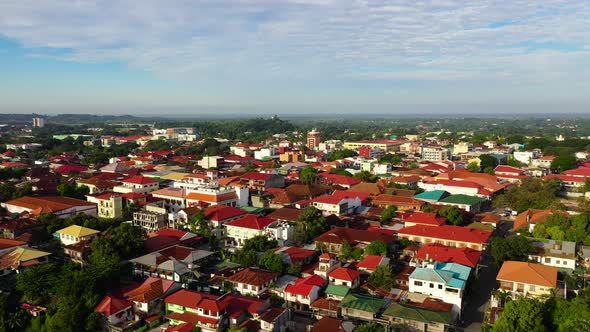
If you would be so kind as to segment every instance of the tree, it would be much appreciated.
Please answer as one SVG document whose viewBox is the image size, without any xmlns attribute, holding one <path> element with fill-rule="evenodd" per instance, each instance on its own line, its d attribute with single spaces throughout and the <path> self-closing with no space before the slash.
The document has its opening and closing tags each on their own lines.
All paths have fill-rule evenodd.
<svg viewBox="0 0 590 332">
<path fill-rule="evenodd" d="M 299 217 L 300 221 L 304 222 L 308 239 L 312 239 L 326 232 L 330 228 L 326 220 L 321 211 L 315 207 L 310 205 L 304 211 Z"/>
<path fill-rule="evenodd" d="M 61 196 L 69 197 L 74 198 L 81 199 L 85 199 L 85 197 L 89 192 L 89 187 L 84 185 L 82 186 L 76 186 L 75 184 L 61 183 L 56 187 L 57 193 Z"/>
<path fill-rule="evenodd" d="M 389 221 L 394 218 L 397 214 L 397 206 L 393 205 L 388 205 L 384 210 L 381 215 L 381 222 L 382 224 Z"/>
<path fill-rule="evenodd" d="M 444 217 L 452 224 L 458 226 L 463 224 L 463 214 L 459 208 L 455 206 L 449 206 L 444 208 L 437 211 L 437 215 Z"/>
<path fill-rule="evenodd" d="M 270 239 L 268 235 L 264 234 L 262 235 L 258 235 L 244 241 L 243 250 L 248 250 L 252 249 L 256 252 L 266 252 L 266 251 L 277 247 L 278 243 L 276 240 Z"/>
<path fill-rule="evenodd" d="M 493 169 L 499 164 L 498 159 L 488 154 L 483 154 L 478 157 L 480 161 L 480 167 L 483 169 L 490 167 Z"/>
<path fill-rule="evenodd" d="M 523 236 L 513 235 L 505 238 L 497 237 L 493 237 L 491 243 L 491 254 L 494 258 L 496 265 L 500 266 L 505 260 L 528 261 L 528 255 L 534 252 L 534 247 L 531 242 L 531 241 Z"/>
<path fill-rule="evenodd" d="M 147 237 L 144 229 L 128 223 L 123 223 L 107 232 L 105 236 L 110 237 L 113 247 L 116 248 L 117 252 L 121 258 L 126 259 L 133 257 L 136 257 L 142 254 L 144 250 L 144 242 Z"/>
<path fill-rule="evenodd" d="M 368 281 L 370 285 L 374 287 L 388 290 L 395 286 L 395 276 L 390 266 L 388 265 L 381 265 L 376 267 L 375 271 L 369 275 Z"/>
<path fill-rule="evenodd" d="M 560 188 L 560 181 L 549 181 L 554 179 L 543 180 L 535 178 L 523 178 L 519 186 L 511 186 L 504 194 L 500 195 L 494 200 L 493 205 L 496 208 L 503 208 L 508 207 L 520 213 L 528 209 L 564 209 L 565 207 L 559 201 L 557 194 Z"/>
<path fill-rule="evenodd" d="M 401 163 L 402 162 L 402 158 L 399 155 L 388 153 L 379 157 L 378 160 L 379 163 L 388 163 L 393 165 L 397 165 Z"/>
<path fill-rule="evenodd" d="M 208 240 L 212 237 L 212 233 L 210 225 L 208 221 L 205 216 L 204 209 L 199 209 L 196 213 L 191 216 L 188 221 L 191 232 L 197 233 L 203 237 Z"/>
<path fill-rule="evenodd" d="M 557 170 L 557 171 L 561 172 L 575 168 L 577 164 L 577 160 L 576 160 L 575 156 L 570 154 L 571 155 L 560 155 L 555 158 L 551 163 L 551 169 Z"/>
<path fill-rule="evenodd" d="M 282 258 L 272 250 L 267 250 L 264 254 L 260 259 L 258 263 L 260 267 L 273 272 L 282 272 L 283 270 L 283 265 Z"/>
<path fill-rule="evenodd" d="M 478 172 L 480 171 L 480 167 L 477 162 L 470 162 L 465 168 L 471 172 Z"/>
<path fill-rule="evenodd" d="M 507 303 L 503 311 L 493 327 L 493 331 L 498 332 L 545 332 L 545 327 L 543 321 L 543 307 L 539 300 L 522 297 Z"/>
<path fill-rule="evenodd" d="M 343 240 L 341 246 L 340 254 L 340 258 L 342 261 L 346 261 L 350 259 L 352 256 L 352 248 L 350 244 L 347 240 Z"/>
<path fill-rule="evenodd" d="M 129 203 L 131 204 L 127 204 L 123 209 L 123 213 L 122 213 L 124 221 L 125 220 L 132 220 L 135 212 L 139 212 L 141 210 L 141 206 L 139 204 L 135 203 Z"/>
<path fill-rule="evenodd" d="M 302 266 L 302 264 L 298 263 L 291 263 L 287 268 L 287 269 L 286 273 L 294 276 L 298 276 L 301 272 Z"/>
<path fill-rule="evenodd" d="M 590 324 L 590 304 L 582 298 L 578 297 L 573 299 L 571 302 L 559 297 L 556 297 L 547 302 L 551 305 L 549 305 L 548 315 L 553 324 L 553 328 L 552 330 L 560 332 L 573 331 L 585 331 L 589 330 Z"/>
<path fill-rule="evenodd" d="M 368 171 L 364 170 L 362 170 L 354 175 L 354 179 L 355 178 L 364 182 L 369 182 L 373 183 L 377 181 L 378 177 L 379 176 L 374 175 Z"/>
<path fill-rule="evenodd" d="M 254 249 L 246 249 L 244 248 L 238 252 L 238 254 L 233 257 L 234 262 L 238 263 L 239 264 L 244 267 L 247 267 L 255 265 L 257 261 L 257 257 L 256 252 Z"/>
<path fill-rule="evenodd" d="M 37 217 L 37 221 L 45 225 L 46 229 L 49 234 L 52 234 L 61 229 L 65 227 L 65 224 L 63 219 L 61 219 L 54 214 L 50 213 L 46 213 Z"/>
<path fill-rule="evenodd" d="M 317 182 L 318 176 L 317 177 L 318 171 L 318 170 L 313 167 L 309 165 L 303 168 L 300 172 L 299 177 L 301 181 L 305 184 L 309 185 L 313 183 Z"/>
<path fill-rule="evenodd" d="M 332 151 L 328 154 L 327 159 L 329 161 L 333 161 L 346 158 L 351 157 L 357 156 L 358 154 L 356 151 L 348 149 L 343 149 L 339 150 Z"/>
<path fill-rule="evenodd" d="M 376 255 L 381 256 L 386 254 L 387 252 L 387 244 L 381 241 L 372 241 L 366 248 L 366 253 L 369 255 Z"/>
<path fill-rule="evenodd" d="M 367 323 L 361 324 L 355 327 L 353 331 L 354 332 L 385 332 L 385 328 L 381 325 L 377 323 L 371 322 L 373 323 Z"/>
</svg>

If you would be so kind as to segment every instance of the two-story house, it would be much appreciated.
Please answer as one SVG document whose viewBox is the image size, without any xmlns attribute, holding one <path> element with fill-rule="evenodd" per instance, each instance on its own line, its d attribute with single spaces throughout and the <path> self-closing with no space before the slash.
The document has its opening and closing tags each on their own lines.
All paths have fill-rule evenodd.
<svg viewBox="0 0 590 332">
<path fill-rule="evenodd" d="M 128 193 L 132 192 L 135 193 L 147 194 L 158 189 L 159 187 L 159 183 L 157 180 L 139 175 L 136 175 L 121 181 L 121 185 L 113 187 L 113 191 L 119 193 Z"/>
<path fill-rule="evenodd" d="M 166 305 L 166 316 L 169 320 L 171 326 L 177 326 L 188 322 L 192 327 L 191 332 L 197 328 L 202 331 L 214 332 L 215 331 L 223 331 L 227 329 L 229 325 L 228 318 L 226 314 L 228 303 L 224 301 L 218 296 L 186 290 L 182 289 L 166 297 L 164 301 Z"/>
<path fill-rule="evenodd" d="M 550 294 L 552 289 L 558 288 L 557 279 L 558 268 L 551 266 L 544 265 L 526 262 L 514 261 L 505 261 L 499 271 L 496 278 L 499 283 L 500 288 L 511 293 L 513 297 L 517 295 L 536 297 Z"/>
<path fill-rule="evenodd" d="M 326 216 L 334 214 L 338 216 L 345 215 L 349 215 L 354 213 L 356 209 L 362 205 L 360 198 L 352 195 L 349 197 L 343 197 L 340 195 L 322 195 L 312 200 L 312 205 L 323 212 L 321 213 Z"/>
<path fill-rule="evenodd" d="M 341 264 L 337 259 L 335 254 L 329 253 L 323 253 L 319 258 L 318 267 L 314 271 L 315 274 L 321 276 L 325 279 L 328 279 L 328 274 L 340 266 Z"/>
<path fill-rule="evenodd" d="M 267 234 L 267 228 L 272 224 L 278 222 L 274 219 L 260 216 L 252 214 L 248 214 L 240 218 L 227 222 L 223 225 L 225 229 L 226 239 L 227 246 L 242 247 L 244 243 L 244 241 L 259 235 Z"/>
<path fill-rule="evenodd" d="M 359 271 L 344 267 L 339 267 L 334 270 L 328 274 L 328 279 L 330 283 L 339 286 L 344 286 L 352 288 L 355 288 L 359 286 L 361 273 Z"/>
<path fill-rule="evenodd" d="M 292 303 L 301 309 L 303 308 L 307 308 L 319 297 L 319 293 L 326 283 L 326 280 L 320 276 L 316 275 L 311 275 L 305 278 L 297 279 L 293 284 L 289 284 L 285 289 L 285 300 Z"/>
<path fill-rule="evenodd" d="M 273 272 L 261 269 L 249 267 L 230 276 L 226 280 L 232 283 L 236 291 L 243 295 L 259 297 L 267 291 L 270 284 L 277 279 L 280 273 Z"/>
<path fill-rule="evenodd" d="M 468 278 L 471 272 L 471 268 L 463 265 L 452 263 L 440 263 L 431 268 L 424 268 L 418 267 L 409 275 L 409 291 L 415 293 L 425 294 L 441 300 L 447 303 L 453 304 L 453 311 L 459 313 L 462 308 L 462 300 Z"/>
<path fill-rule="evenodd" d="M 81 226 L 77 225 L 72 225 L 65 228 L 61 229 L 56 232 L 59 236 L 62 245 L 68 245 L 76 243 L 85 240 L 90 241 L 97 237 L 100 231 L 95 230 Z"/>
<path fill-rule="evenodd" d="M 543 265 L 553 266 L 559 268 L 565 268 L 573 270 L 576 268 L 577 255 L 576 254 L 576 246 L 575 242 L 544 239 L 531 239 L 535 250 L 532 254 L 529 254 L 529 260 L 535 261 Z"/>
<path fill-rule="evenodd" d="M 103 194 L 96 197 L 98 212 L 98 217 L 102 218 L 106 218 L 119 219 L 123 217 L 123 199 L 120 195 L 111 193 L 106 193 L 108 194 Z"/>
</svg>

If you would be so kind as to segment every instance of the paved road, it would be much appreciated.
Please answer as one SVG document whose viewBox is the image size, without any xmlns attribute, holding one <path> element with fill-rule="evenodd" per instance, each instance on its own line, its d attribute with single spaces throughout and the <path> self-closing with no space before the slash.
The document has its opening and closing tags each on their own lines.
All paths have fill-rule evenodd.
<svg viewBox="0 0 590 332">
<path fill-rule="evenodd" d="M 480 264 L 485 266 L 480 270 L 479 279 L 471 288 L 470 292 L 467 297 L 467 302 L 464 308 L 463 317 L 463 323 L 461 326 L 465 332 L 480 332 L 488 302 L 492 291 L 496 284 L 497 269 L 492 265 L 492 258 L 489 254 L 483 257 Z M 503 237 L 507 235 L 512 226 L 512 221 L 508 218 L 504 218 L 503 222 L 498 229 L 495 236 L 499 236 Z"/>
</svg>

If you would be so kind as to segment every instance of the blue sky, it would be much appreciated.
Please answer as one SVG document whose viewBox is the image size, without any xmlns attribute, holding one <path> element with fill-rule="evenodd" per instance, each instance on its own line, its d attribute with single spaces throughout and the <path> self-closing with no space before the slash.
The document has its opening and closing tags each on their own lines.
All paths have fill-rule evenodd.
<svg viewBox="0 0 590 332">
<path fill-rule="evenodd" d="M 343 0 L 282 0 L 120 1 L 23 0 L 0 2 L 0 112 L 29 112 L 52 113 L 75 112 L 145 114 L 193 114 L 217 112 L 284 113 L 348 113 L 353 112 L 390 113 L 426 112 L 430 113 L 494 111 L 500 113 L 529 112 L 586 112 L 590 107 L 590 8 L 585 1 L 549 0 L 538 1 L 404 0 L 395 1 Z"/>
</svg>

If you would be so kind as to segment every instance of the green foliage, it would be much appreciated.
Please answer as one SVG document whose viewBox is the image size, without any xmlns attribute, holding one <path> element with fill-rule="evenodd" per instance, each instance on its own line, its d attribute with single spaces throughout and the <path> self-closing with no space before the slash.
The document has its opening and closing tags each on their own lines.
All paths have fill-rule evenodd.
<svg viewBox="0 0 590 332">
<path fill-rule="evenodd" d="M 546 218 L 545 223 L 537 224 L 534 229 L 533 234 L 535 237 L 576 242 L 578 244 L 590 245 L 590 214 L 586 213 L 571 216 L 559 213 L 554 213 Z"/>
<path fill-rule="evenodd" d="M 312 239 L 328 231 L 329 226 L 326 220 L 321 211 L 313 206 L 308 206 L 304 211 L 299 217 L 300 221 L 304 222 L 308 239 Z"/>
<path fill-rule="evenodd" d="M 384 210 L 381 215 L 381 223 L 387 222 L 389 221 L 396 216 L 397 212 L 397 206 L 393 205 L 388 205 Z"/>
<path fill-rule="evenodd" d="M 191 231 L 200 235 L 207 239 L 211 238 L 212 234 L 211 228 L 208 221 L 205 216 L 204 209 L 199 209 L 195 214 L 190 217 L 188 221 L 189 227 Z"/>
<path fill-rule="evenodd" d="M 349 172 L 343 169 L 339 168 L 332 168 L 330 171 L 331 174 L 335 174 L 344 176 L 353 177 L 353 175 Z"/>
<path fill-rule="evenodd" d="M 363 170 L 355 174 L 354 177 L 355 178 L 364 182 L 369 182 L 374 183 L 378 180 L 378 176 L 373 174 L 368 171 Z"/>
<path fill-rule="evenodd" d="M 133 219 L 133 215 L 135 212 L 139 212 L 141 210 L 141 206 L 139 204 L 135 203 L 130 203 L 132 204 L 127 204 L 123 209 L 123 213 L 122 211 L 123 216 L 123 220 L 127 221 Z"/>
<path fill-rule="evenodd" d="M 374 323 L 367 323 L 361 324 L 355 327 L 353 331 L 354 332 L 385 332 L 385 328 L 381 325 L 373 322 Z"/>
<path fill-rule="evenodd" d="M 301 181 L 305 184 L 309 185 L 313 183 L 317 182 L 318 178 L 317 173 L 318 175 L 318 170 L 313 167 L 309 165 L 303 168 L 300 172 L 299 177 Z"/>
<path fill-rule="evenodd" d="M 581 298 L 575 298 L 570 302 L 562 298 L 555 297 L 552 302 L 548 301 L 550 305 L 548 316 L 553 323 L 553 328 L 551 329 L 558 332 L 577 331 L 586 331 L 590 330 L 590 306 L 588 302 Z"/>
<path fill-rule="evenodd" d="M 299 263 L 291 263 L 293 264 L 289 264 L 287 268 L 286 273 L 295 276 L 299 276 L 300 272 L 301 274 L 302 265 Z"/>
<path fill-rule="evenodd" d="M 378 256 L 385 255 L 387 252 L 387 244 L 381 241 L 373 241 L 367 246 L 365 250 L 368 255 L 380 255 Z"/>
<path fill-rule="evenodd" d="M 283 265 L 282 258 L 272 250 L 267 250 L 258 262 L 258 263 L 260 267 L 273 272 L 283 272 Z"/>
<path fill-rule="evenodd" d="M 397 165 L 401 163 L 402 162 L 402 158 L 399 155 L 388 153 L 379 157 L 378 160 L 379 163 L 388 163 L 393 165 Z"/>
<path fill-rule="evenodd" d="M 333 161 L 346 158 L 351 157 L 357 156 L 358 154 L 356 151 L 348 149 L 340 149 L 342 150 L 337 150 L 333 151 L 328 154 L 327 159 L 329 161 Z"/>
<path fill-rule="evenodd" d="M 527 261 L 529 254 L 534 252 L 534 247 L 530 240 L 522 236 L 513 235 L 505 238 L 499 237 L 493 237 L 491 241 L 491 253 L 498 267 L 506 260 Z"/>
<path fill-rule="evenodd" d="M 350 244 L 347 240 L 343 240 L 341 245 L 340 256 L 340 260 L 342 261 L 346 261 L 352 257 L 352 248 Z"/>
<path fill-rule="evenodd" d="M 161 151 L 170 150 L 176 147 L 177 145 L 170 142 L 164 139 L 159 139 L 157 140 L 151 140 L 146 143 L 143 148 L 144 151 Z"/>
<path fill-rule="evenodd" d="M 243 248 L 243 249 L 239 251 L 237 255 L 233 256 L 233 260 L 234 262 L 239 264 L 244 267 L 248 267 L 251 266 L 256 265 L 257 259 L 256 251 L 253 249 L 247 249 Z"/>
<path fill-rule="evenodd" d="M 497 166 L 498 166 L 498 159 L 488 154 L 483 154 L 478 157 L 480 160 L 480 167 L 483 169 L 485 169 L 489 167 L 493 169 Z"/>
<path fill-rule="evenodd" d="M 376 268 L 374 272 L 370 274 L 368 279 L 368 283 L 374 287 L 383 289 L 388 290 L 395 286 L 395 276 L 390 266 L 386 265 L 381 265 Z"/>
<path fill-rule="evenodd" d="M 449 222 L 454 225 L 458 226 L 463 224 L 463 214 L 459 208 L 455 206 L 448 206 L 437 211 L 437 215 L 447 218 L 448 222 Z"/>
<path fill-rule="evenodd" d="M 535 178 L 524 178 L 521 182 L 520 186 L 511 186 L 504 194 L 500 195 L 494 200 L 493 205 L 496 208 L 501 208 L 508 207 L 520 213 L 528 209 L 562 209 L 566 208 L 558 201 L 557 194 L 560 188 L 560 183 L 554 179 L 543 180 Z"/>
<path fill-rule="evenodd" d="M 561 155 L 557 156 L 552 162 L 551 165 L 551 169 L 557 170 L 557 171 L 561 172 L 575 168 L 577 165 L 577 161 L 574 155 L 573 154 L 570 154 L 566 155 Z"/>
<path fill-rule="evenodd" d="M 74 198 L 81 199 L 85 200 L 86 196 L 89 192 L 89 188 L 85 185 L 81 186 L 78 186 L 75 184 L 62 183 L 58 185 L 56 189 L 58 194 L 61 196 L 69 197 Z"/>
<path fill-rule="evenodd" d="M 262 235 L 258 235 L 249 239 L 245 240 L 244 243 L 243 250 L 248 250 L 252 249 L 256 252 L 266 252 L 266 251 L 277 247 L 278 242 L 269 238 L 266 234 Z"/>
<path fill-rule="evenodd" d="M 543 305 L 537 300 L 522 297 L 512 301 L 508 302 L 499 318 L 493 326 L 493 332 L 545 332 L 545 327 L 543 321 Z"/>
<path fill-rule="evenodd" d="M 114 247 L 121 258 L 126 259 L 142 255 L 144 251 L 144 242 L 147 237 L 144 229 L 133 225 L 129 223 L 124 223 L 107 232 L 104 236 L 109 237 Z"/>
<path fill-rule="evenodd" d="M 480 167 L 477 162 L 470 162 L 466 167 L 466 169 L 472 172 L 478 172 L 480 171 Z"/>
</svg>

